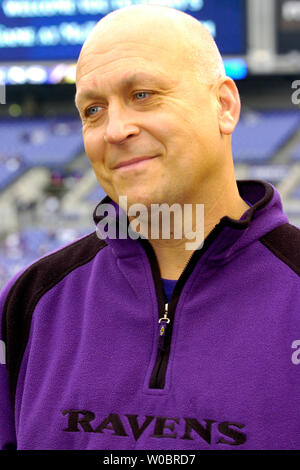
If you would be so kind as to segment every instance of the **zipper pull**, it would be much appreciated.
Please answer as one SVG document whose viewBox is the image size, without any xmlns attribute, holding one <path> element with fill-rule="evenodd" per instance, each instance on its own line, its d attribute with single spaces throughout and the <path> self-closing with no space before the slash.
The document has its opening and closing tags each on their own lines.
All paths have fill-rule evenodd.
<svg viewBox="0 0 300 470">
<path fill-rule="evenodd" d="M 167 324 L 170 323 L 170 319 L 168 317 L 168 303 L 165 304 L 165 309 L 164 316 L 158 320 L 160 321 L 158 322 L 160 326 L 159 333 L 159 348 L 162 350 L 164 350 L 164 342 Z"/>
</svg>

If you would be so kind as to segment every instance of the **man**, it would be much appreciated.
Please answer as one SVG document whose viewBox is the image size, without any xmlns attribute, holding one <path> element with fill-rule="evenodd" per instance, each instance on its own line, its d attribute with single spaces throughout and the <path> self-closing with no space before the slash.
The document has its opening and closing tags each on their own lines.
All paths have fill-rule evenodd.
<svg viewBox="0 0 300 470">
<path fill-rule="evenodd" d="M 3 290 L 1 304 L 3 358 L 1 368 L 1 417 L 0 440 L 2 448 L 35 449 L 292 449 L 300 446 L 299 415 L 300 381 L 297 366 L 299 362 L 299 230 L 291 225 L 283 212 L 279 194 L 272 185 L 259 181 L 236 181 L 231 150 L 231 135 L 239 119 L 240 101 L 236 85 L 225 74 L 220 55 L 212 38 L 201 24 L 190 16 L 171 8 L 152 6 L 133 6 L 111 13 L 100 21 L 84 45 L 78 61 L 76 102 L 82 121 L 85 150 L 97 177 L 107 196 L 95 210 L 95 221 L 101 229 L 39 260 L 19 274 Z M 162 227 L 157 238 L 147 231 L 155 216 L 140 218 L 140 237 L 135 239 L 128 224 L 137 220 L 129 209 L 136 203 L 150 211 L 154 204 L 192 208 L 190 219 L 183 211 L 182 227 L 188 218 L 192 229 L 175 238 L 179 220 L 171 219 L 169 238 L 162 237 Z M 191 251 L 185 245 L 197 224 L 193 217 L 204 204 L 204 242 Z M 116 211 L 110 213 L 107 237 L 101 227 L 108 205 Z M 116 223 L 116 237 L 111 229 L 112 222 Z"/>
</svg>

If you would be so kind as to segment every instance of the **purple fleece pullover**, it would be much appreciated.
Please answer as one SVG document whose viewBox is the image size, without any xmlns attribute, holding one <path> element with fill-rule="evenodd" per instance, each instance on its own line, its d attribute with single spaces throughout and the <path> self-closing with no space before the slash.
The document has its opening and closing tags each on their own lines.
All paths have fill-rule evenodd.
<svg viewBox="0 0 300 470">
<path fill-rule="evenodd" d="M 118 239 L 101 241 L 94 232 L 35 262 L 12 279 L 3 290 L 0 303 L 1 323 L 0 406 L 0 448 L 35 449 L 266 449 L 300 449 L 300 230 L 291 225 L 283 212 L 279 194 L 271 184 L 260 181 L 237 181 L 241 197 L 253 204 L 239 220 L 223 217 L 206 239 L 202 250 L 196 250 L 176 285 L 168 306 L 169 322 L 162 340 L 158 320 L 164 315 L 165 301 L 160 274 L 154 252 L 147 240 Z"/>
</svg>

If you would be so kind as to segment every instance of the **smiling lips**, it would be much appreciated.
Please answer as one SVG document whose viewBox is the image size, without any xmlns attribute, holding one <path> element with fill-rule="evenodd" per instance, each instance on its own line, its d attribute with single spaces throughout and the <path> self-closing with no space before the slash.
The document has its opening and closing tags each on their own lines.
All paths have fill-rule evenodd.
<svg viewBox="0 0 300 470">
<path fill-rule="evenodd" d="M 129 160 L 118 163 L 114 168 L 115 169 L 121 168 L 124 167 L 128 167 L 141 162 L 158 157 L 156 156 L 140 156 L 142 157 L 137 157 Z"/>
</svg>

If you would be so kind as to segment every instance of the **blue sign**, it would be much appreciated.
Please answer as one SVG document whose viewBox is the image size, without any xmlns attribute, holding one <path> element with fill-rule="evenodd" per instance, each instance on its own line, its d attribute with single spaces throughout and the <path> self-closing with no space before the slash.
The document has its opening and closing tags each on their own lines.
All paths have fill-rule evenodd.
<svg viewBox="0 0 300 470">
<path fill-rule="evenodd" d="M 84 41 L 96 23 L 100 19 L 111 11 L 133 4 L 147 3 L 147 1 L 127 0 L 66 0 L 62 1 L 54 0 L 3 0 L 0 4 L 0 62 L 21 61 L 51 61 L 76 60 Z M 192 0 L 178 0 L 168 1 L 162 0 L 160 4 L 169 6 L 188 13 L 203 22 L 213 35 L 222 55 L 240 55 L 245 53 L 246 43 L 245 0 Z"/>
</svg>

